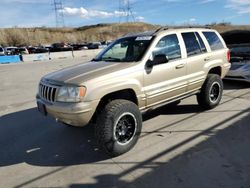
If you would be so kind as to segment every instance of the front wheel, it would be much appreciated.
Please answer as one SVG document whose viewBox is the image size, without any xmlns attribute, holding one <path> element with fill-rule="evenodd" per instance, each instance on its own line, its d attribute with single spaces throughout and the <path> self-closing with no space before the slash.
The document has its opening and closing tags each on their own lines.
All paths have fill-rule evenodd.
<svg viewBox="0 0 250 188">
<path fill-rule="evenodd" d="M 220 102 L 222 97 L 223 89 L 223 83 L 219 75 L 213 74 L 209 74 L 206 80 L 201 89 L 201 91 L 198 95 L 197 93 L 197 99 L 198 103 L 202 108 L 207 109 L 211 109 L 217 106 Z"/>
<path fill-rule="evenodd" d="M 137 105 L 132 102 L 125 100 L 113 100 L 105 106 L 103 110 L 97 120 L 97 123 L 95 127 L 95 132 L 97 140 L 101 148 L 107 153 L 111 156 L 117 156 L 122 154 L 128 151 L 133 148 L 137 141 L 139 137 L 141 131 L 142 125 L 142 117 Z"/>
</svg>

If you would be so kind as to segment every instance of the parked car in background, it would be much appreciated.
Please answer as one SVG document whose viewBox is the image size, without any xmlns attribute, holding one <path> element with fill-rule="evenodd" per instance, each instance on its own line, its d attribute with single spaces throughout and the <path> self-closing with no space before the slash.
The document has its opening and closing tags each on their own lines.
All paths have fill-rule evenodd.
<svg viewBox="0 0 250 188">
<path fill-rule="evenodd" d="M 18 55 L 29 54 L 29 52 L 26 47 L 21 47 L 17 48 Z"/>
<path fill-rule="evenodd" d="M 240 44 L 228 45 L 229 49 L 230 47 L 231 55 L 231 67 L 225 78 L 225 79 L 234 80 L 245 81 L 250 82 L 250 43 L 248 44 Z"/>
<path fill-rule="evenodd" d="M 0 56 L 4 56 L 5 54 L 5 49 L 2 47 L 0 47 Z"/>
<path fill-rule="evenodd" d="M 28 47 L 28 50 L 30 54 L 43 53 L 48 53 L 49 51 L 49 49 L 42 46 L 37 46 L 39 47 Z"/>
<path fill-rule="evenodd" d="M 89 43 L 87 47 L 89 48 L 87 49 L 99 49 L 101 45 L 101 43 L 99 42 L 91 42 L 93 43 Z"/>
<path fill-rule="evenodd" d="M 78 50 L 89 49 L 87 47 L 87 43 L 82 43 L 80 44 L 71 44 L 71 46 L 72 46 L 74 51 Z"/>
<path fill-rule="evenodd" d="M 72 51 L 73 49 L 73 47 L 65 43 L 55 43 L 51 45 L 50 52 L 54 52 L 67 51 Z"/>
<path fill-rule="evenodd" d="M 17 53 L 17 47 L 10 46 L 12 47 L 7 47 L 5 48 L 6 54 L 7 55 L 16 55 Z"/>
</svg>

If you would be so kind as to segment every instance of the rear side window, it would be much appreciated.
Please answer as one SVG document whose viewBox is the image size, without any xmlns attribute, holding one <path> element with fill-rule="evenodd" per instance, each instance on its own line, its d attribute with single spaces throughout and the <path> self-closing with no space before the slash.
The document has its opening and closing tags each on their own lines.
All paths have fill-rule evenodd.
<svg viewBox="0 0 250 188">
<path fill-rule="evenodd" d="M 183 37 L 187 52 L 188 57 L 191 56 L 201 54 L 202 52 L 199 42 L 199 41 L 194 32 L 191 32 L 187 33 L 182 33 L 182 37 Z"/>
<path fill-rule="evenodd" d="M 215 32 L 203 32 L 203 33 L 207 40 L 210 46 L 212 51 L 219 50 L 219 49 L 223 49 L 224 47 L 221 41 Z"/>
</svg>

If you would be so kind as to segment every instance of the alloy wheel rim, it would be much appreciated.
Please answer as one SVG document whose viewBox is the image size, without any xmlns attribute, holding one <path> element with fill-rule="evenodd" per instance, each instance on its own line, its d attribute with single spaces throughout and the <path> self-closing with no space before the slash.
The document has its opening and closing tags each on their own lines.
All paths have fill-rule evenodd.
<svg viewBox="0 0 250 188">
<path fill-rule="evenodd" d="M 210 89 L 209 94 L 209 99 L 212 103 L 216 103 L 218 101 L 220 94 L 221 87 L 219 83 L 218 82 L 214 82 Z"/>
<path fill-rule="evenodd" d="M 128 112 L 121 114 L 117 120 L 115 124 L 114 131 L 114 137 L 117 142 L 121 145 L 125 145 L 129 143 L 133 138 L 136 132 L 137 126 L 137 122 L 135 116 L 131 113 Z"/>
</svg>

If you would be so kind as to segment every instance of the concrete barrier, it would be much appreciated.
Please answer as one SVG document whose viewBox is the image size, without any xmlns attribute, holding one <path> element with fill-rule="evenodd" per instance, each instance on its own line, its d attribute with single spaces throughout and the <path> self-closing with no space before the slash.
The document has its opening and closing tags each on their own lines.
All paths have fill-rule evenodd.
<svg viewBox="0 0 250 188">
<path fill-rule="evenodd" d="M 40 54 L 35 54 L 23 55 L 23 60 L 24 62 L 35 61 L 42 61 L 49 60 L 50 58 L 48 53 L 38 53 Z"/>
<path fill-rule="evenodd" d="M 92 50 L 86 50 L 74 51 L 74 57 L 94 57 L 103 50 L 101 49 L 96 49 Z"/>
<path fill-rule="evenodd" d="M 89 57 L 91 58 L 96 56 L 102 49 L 96 49 L 92 50 L 85 50 L 75 51 L 55 52 L 47 53 L 33 54 L 23 55 L 23 61 L 25 62 L 38 61 L 42 61 L 56 59 L 72 58 L 77 57 Z"/>
<path fill-rule="evenodd" d="M 60 59 L 69 58 L 73 58 L 73 52 L 71 51 L 67 51 L 63 52 L 51 52 L 49 55 L 51 60 L 52 59 Z"/>
<path fill-rule="evenodd" d="M 0 56 L 0 64 L 11 63 L 19 63 L 21 60 L 19 55 L 14 55 L 12 56 Z"/>
</svg>

